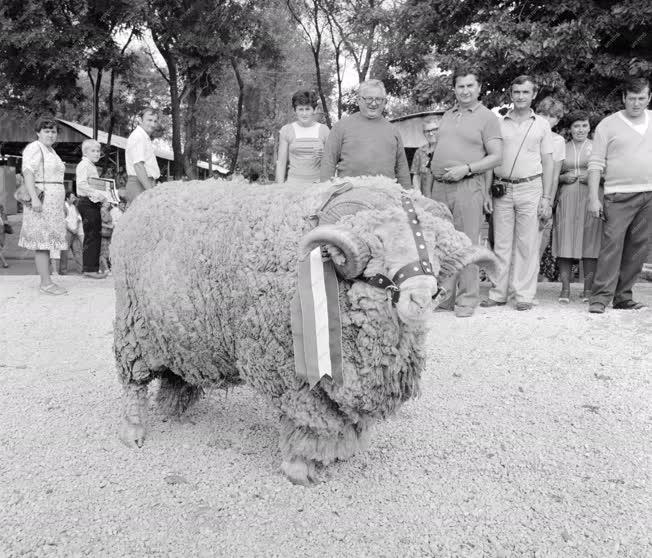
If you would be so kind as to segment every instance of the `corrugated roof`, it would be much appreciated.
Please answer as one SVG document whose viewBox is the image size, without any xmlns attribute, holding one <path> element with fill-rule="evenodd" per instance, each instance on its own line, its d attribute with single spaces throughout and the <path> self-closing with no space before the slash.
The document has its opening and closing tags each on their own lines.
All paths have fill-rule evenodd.
<svg viewBox="0 0 652 558">
<path fill-rule="evenodd" d="M 89 138 L 93 138 L 93 132 L 92 128 L 78 123 L 57 118 L 56 120 L 62 124 L 71 128 Z M 174 156 L 172 151 L 154 145 L 155 156 L 164 160 L 174 161 Z M 127 145 L 127 138 L 118 135 L 112 134 L 111 139 L 111 145 L 120 149 L 125 150 Z M 107 144 L 108 137 L 108 133 L 98 129 L 98 141 L 102 144 Z M 212 165 L 212 169 L 226 175 L 229 171 L 214 161 Z M 208 162 L 202 161 L 198 161 L 197 166 L 204 169 L 210 168 Z"/>
</svg>

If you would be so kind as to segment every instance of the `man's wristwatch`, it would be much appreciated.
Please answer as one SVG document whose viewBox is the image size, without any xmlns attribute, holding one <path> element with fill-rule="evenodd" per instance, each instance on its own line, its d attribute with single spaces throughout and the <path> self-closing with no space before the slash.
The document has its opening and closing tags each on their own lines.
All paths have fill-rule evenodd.
<svg viewBox="0 0 652 558">
<path fill-rule="evenodd" d="M 474 173 L 473 172 L 471 168 L 470 164 L 467 163 L 466 165 L 468 169 L 468 171 L 465 176 L 470 176 Z"/>
</svg>

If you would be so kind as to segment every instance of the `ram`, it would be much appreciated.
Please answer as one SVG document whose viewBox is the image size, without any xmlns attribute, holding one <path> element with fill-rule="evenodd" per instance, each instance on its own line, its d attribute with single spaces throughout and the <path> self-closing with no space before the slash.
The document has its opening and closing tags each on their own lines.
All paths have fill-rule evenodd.
<svg viewBox="0 0 652 558">
<path fill-rule="evenodd" d="M 339 185 L 263 186 L 217 181 L 162 185 L 141 195 L 126 212 L 114 234 L 111 251 L 116 288 L 115 357 L 125 400 L 121 439 L 130 446 L 143 446 L 149 381 L 160 378 L 157 400 L 166 412 L 180 415 L 206 388 L 246 382 L 280 412 L 281 470 L 295 483 L 308 484 L 315 480 L 318 467 L 349 457 L 365 445 L 370 423 L 393 414 L 403 402 L 417 395 L 424 362 L 426 336 L 441 281 L 469 264 L 484 262 L 487 270 L 494 264 L 493 254 L 454 229 L 448 209 L 383 177 L 359 177 Z M 330 315 L 331 338 L 337 349 L 328 362 L 334 364 L 331 374 L 311 380 L 297 370 L 296 362 L 311 359 L 308 349 L 301 349 L 302 321 L 292 314 L 299 302 L 298 277 L 317 253 L 330 257 L 334 271 L 327 289 L 332 295 L 327 313 L 314 312 L 313 322 Z M 326 267 L 317 274 L 329 276 Z"/>
</svg>

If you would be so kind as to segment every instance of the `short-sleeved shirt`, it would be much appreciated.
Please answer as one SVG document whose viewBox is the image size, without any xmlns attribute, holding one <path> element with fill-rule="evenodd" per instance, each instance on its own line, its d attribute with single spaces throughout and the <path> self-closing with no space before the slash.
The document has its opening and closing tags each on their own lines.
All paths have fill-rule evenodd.
<svg viewBox="0 0 652 558">
<path fill-rule="evenodd" d="M 445 112 L 440 122 L 439 140 L 434 153 L 432 167 L 435 175 L 443 174 L 443 168 L 459 165 L 469 164 L 483 159 L 488 153 L 486 147 L 489 141 L 502 138 L 501 129 L 497 116 L 479 101 L 474 107 L 470 108 L 453 107 Z"/>
<path fill-rule="evenodd" d="M 99 176 L 96 165 L 84 156 L 78 164 L 76 168 L 76 191 L 78 196 L 88 197 L 93 190 L 88 185 L 88 178 L 98 178 Z"/>
<path fill-rule="evenodd" d="M 563 161 L 566 157 L 566 149 L 565 142 L 564 138 L 560 135 L 556 133 L 552 132 L 552 138 L 553 148 L 552 157 L 554 162 Z"/>
<path fill-rule="evenodd" d="M 128 139 L 125 154 L 125 160 L 127 175 L 136 176 L 134 165 L 140 162 L 144 163 L 147 176 L 156 179 L 160 178 L 160 170 L 154 152 L 154 148 L 151 139 L 145 130 L 139 124 L 132 132 Z"/>
<path fill-rule="evenodd" d="M 551 129 L 547 120 L 537 115 L 531 110 L 528 118 L 520 123 L 514 120 L 511 110 L 501 118 L 500 122 L 503 138 L 503 157 L 501 166 L 497 167 L 494 172 L 497 177 L 515 179 L 527 177 L 542 173 L 542 154 L 553 154 L 553 142 Z"/>
<path fill-rule="evenodd" d="M 24 150 L 22 156 L 22 171 L 29 170 L 33 174 L 36 185 L 41 185 L 45 183 L 63 183 L 65 171 L 65 165 L 55 151 L 51 148 L 49 148 L 37 140 L 27 145 Z M 43 189 L 42 185 L 37 187 Z"/>
<path fill-rule="evenodd" d="M 310 182 L 319 182 L 321 160 L 325 143 L 330 131 L 327 126 L 316 122 L 311 126 L 306 127 L 294 122 L 281 127 L 280 137 L 288 143 L 288 164 L 287 181 Z"/>
</svg>

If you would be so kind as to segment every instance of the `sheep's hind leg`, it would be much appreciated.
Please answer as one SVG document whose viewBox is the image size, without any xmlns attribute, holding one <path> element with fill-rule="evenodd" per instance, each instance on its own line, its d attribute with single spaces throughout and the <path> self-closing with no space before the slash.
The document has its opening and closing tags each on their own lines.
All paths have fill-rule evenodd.
<svg viewBox="0 0 652 558">
<path fill-rule="evenodd" d="M 129 447 L 142 447 L 145 439 L 146 430 L 144 424 L 147 405 L 147 383 L 141 384 L 131 382 L 124 385 L 124 413 L 119 435 L 122 442 Z"/>
<path fill-rule="evenodd" d="M 164 369 L 159 373 L 161 380 L 160 387 L 156 396 L 157 403 L 162 412 L 169 417 L 178 419 L 204 394 L 204 390 L 200 386 L 192 385 L 168 369 Z"/>
</svg>

